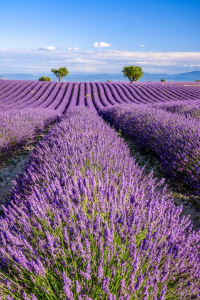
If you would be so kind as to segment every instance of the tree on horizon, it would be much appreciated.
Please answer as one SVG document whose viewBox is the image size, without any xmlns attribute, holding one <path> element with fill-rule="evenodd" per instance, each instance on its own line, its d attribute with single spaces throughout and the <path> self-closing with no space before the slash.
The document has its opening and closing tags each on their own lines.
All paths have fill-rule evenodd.
<svg viewBox="0 0 200 300">
<path fill-rule="evenodd" d="M 61 78 L 66 76 L 70 73 L 69 72 L 66 67 L 62 67 L 57 70 L 58 69 L 52 69 L 51 72 L 53 72 L 56 76 L 57 78 L 58 76 L 59 82 L 61 82 Z"/>
<path fill-rule="evenodd" d="M 124 73 L 124 77 L 128 77 L 128 78 L 131 82 L 131 84 L 135 81 L 139 80 L 142 76 L 143 77 L 144 72 L 143 72 L 141 67 L 137 66 L 136 66 L 130 65 L 132 66 L 127 66 L 121 71 Z"/>
</svg>

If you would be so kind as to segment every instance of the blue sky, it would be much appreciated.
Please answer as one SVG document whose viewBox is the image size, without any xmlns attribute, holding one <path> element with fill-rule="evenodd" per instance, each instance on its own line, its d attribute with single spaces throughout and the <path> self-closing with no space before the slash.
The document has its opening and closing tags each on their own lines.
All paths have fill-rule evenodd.
<svg viewBox="0 0 200 300">
<path fill-rule="evenodd" d="M 146 73 L 176 73 L 200 70 L 200 36 L 199 32 L 200 24 L 200 0 L 175 0 L 161 1 L 107 0 L 95 1 L 85 0 L 67 1 L 62 0 L 58 1 L 45 0 L 39 1 L 11 0 L 7 1 L 0 1 L 0 73 L 44 73 L 61 66 L 66 66 L 71 73 L 119 73 L 125 65 L 135 64 L 141 66 Z"/>
</svg>

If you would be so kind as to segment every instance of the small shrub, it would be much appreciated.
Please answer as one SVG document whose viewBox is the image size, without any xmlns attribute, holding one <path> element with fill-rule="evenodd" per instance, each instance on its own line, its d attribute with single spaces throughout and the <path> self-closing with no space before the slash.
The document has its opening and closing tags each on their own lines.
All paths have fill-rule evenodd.
<svg viewBox="0 0 200 300">
<path fill-rule="evenodd" d="M 51 78 L 50 77 L 46 77 L 45 76 L 41 77 L 38 81 L 51 81 Z"/>
<path fill-rule="evenodd" d="M 161 79 L 161 82 L 165 82 L 165 79 Z"/>
</svg>

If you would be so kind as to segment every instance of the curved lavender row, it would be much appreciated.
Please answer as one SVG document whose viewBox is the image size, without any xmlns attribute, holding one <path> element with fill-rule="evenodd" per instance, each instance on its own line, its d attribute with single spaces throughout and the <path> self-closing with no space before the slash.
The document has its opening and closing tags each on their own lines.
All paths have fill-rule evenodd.
<svg viewBox="0 0 200 300">
<path fill-rule="evenodd" d="M 151 98 L 145 95 L 145 92 L 144 94 L 141 88 L 141 86 L 139 87 L 134 87 L 135 94 L 136 92 L 138 96 L 142 99 L 143 99 L 143 102 L 148 104 L 149 103 L 153 103 L 157 101 L 155 98 L 151 99 Z"/>
<path fill-rule="evenodd" d="M 185 117 L 190 116 L 196 119 L 200 119 L 200 100 L 190 100 L 186 101 L 180 101 L 167 103 L 161 104 L 152 104 L 152 107 L 165 110 L 172 113 L 176 113 L 181 114 L 187 116 Z"/>
<path fill-rule="evenodd" d="M 66 88 L 64 96 L 58 107 L 56 107 L 56 111 L 61 114 L 63 114 L 65 111 L 70 101 L 71 94 L 73 89 L 73 83 L 68 83 L 67 86 L 67 88 Z"/>
<path fill-rule="evenodd" d="M 34 93 L 33 96 L 28 98 L 28 97 L 23 98 L 21 102 L 16 105 L 13 106 L 18 109 L 22 109 L 27 107 L 31 107 L 32 103 L 34 106 L 35 102 L 36 102 L 41 99 L 46 91 L 49 90 L 50 83 L 48 82 L 44 82 L 43 84 L 39 86 L 39 87 L 36 91 L 36 92 L 33 90 Z"/>
<path fill-rule="evenodd" d="M 157 95 L 158 98 L 160 102 L 163 102 L 174 101 L 178 100 L 176 95 L 174 95 L 171 91 L 170 89 L 169 91 L 162 87 L 161 89 L 161 87 L 157 87 L 157 86 L 149 90 L 145 85 L 143 88 L 144 89 L 149 92 L 153 95 Z"/>
<path fill-rule="evenodd" d="M 103 108 L 104 107 L 100 100 L 96 84 L 95 83 L 91 83 L 92 98 L 93 100 L 94 105 L 97 111 Z"/>
<path fill-rule="evenodd" d="M 168 88 L 168 86 L 165 87 L 161 86 L 156 86 L 156 90 L 155 91 L 156 93 L 160 93 L 163 97 L 165 92 L 166 101 L 168 99 L 179 100 L 181 99 L 180 94 L 179 96 L 179 92 L 178 94 L 175 88 L 174 90 L 173 87 Z"/>
<path fill-rule="evenodd" d="M 65 95 L 68 87 L 68 83 L 62 83 L 62 84 L 59 91 L 54 100 L 48 107 L 48 109 L 56 109 L 61 103 L 64 98 Z"/>
<path fill-rule="evenodd" d="M 77 100 L 79 88 L 79 82 L 75 82 L 73 86 L 72 96 L 71 97 L 68 107 L 68 109 L 72 109 L 76 107 L 77 103 Z"/>
<path fill-rule="evenodd" d="M 2 83 L 1 82 L 0 80 L 0 95 L 1 95 L 7 91 L 12 87 L 14 83 L 9 81 L 6 81 Z"/>
<path fill-rule="evenodd" d="M 180 222 L 178 218 L 182 208 L 176 208 L 164 190 L 157 192 L 155 182 L 151 175 L 147 178 L 129 155 L 129 150 L 115 131 L 108 126 L 95 114 L 81 109 L 70 112 L 56 125 L 32 153 L 25 172 L 15 183 L 11 204 L 8 209 L 4 208 L 5 216 L 0 219 L 1 281 L 1 296 L 9 295 L 14 299 L 59 299 L 65 297 L 69 299 L 99 299 L 101 293 L 103 299 L 164 299 L 170 298 L 185 300 L 193 296 L 199 297 L 200 287 L 200 261 L 197 244 L 200 239 L 200 233 L 190 233 L 191 227 L 187 231 L 188 218 L 183 217 Z"/>
<path fill-rule="evenodd" d="M 130 91 L 127 85 L 125 84 L 126 85 L 121 84 L 120 87 L 128 99 L 132 102 L 136 104 L 141 104 L 141 101 L 140 101 L 133 96 Z"/>
<path fill-rule="evenodd" d="M 86 96 L 85 97 L 86 101 L 85 99 L 86 105 L 86 107 L 90 109 L 91 111 L 95 111 L 96 113 L 96 108 L 93 102 L 92 98 L 91 94 L 92 95 L 91 87 L 90 83 L 87 82 L 86 85 L 86 90 L 85 88 L 86 92 Z"/>
<path fill-rule="evenodd" d="M 54 121 L 56 121 L 58 117 L 58 112 L 50 110 L 33 109 L 29 109 L 19 110 L 13 110 L 4 112 L 0 112 L 0 157 L 4 154 L 8 154 L 13 148 L 20 147 L 26 144 L 26 145 L 32 143 L 36 135 L 42 132 L 45 128 L 47 126 Z"/>
<path fill-rule="evenodd" d="M 134 138 L 140 148 L 150 148 L 160 161 L 167 176 L 173 179 L 179 180 L 194 190 L 194 192 L 200 191 L 200 124 L 197 120 L 176 114 L 173 114 L 161 109 L 157 109 L 150 106 L 143 105 L 133 106 L 127 105 L 125 106 L 121 106 L 105 109 L 99 112 L 104 118 L 129 137 Z"/>
<path fill-rule="evenodd" d="M 23 90 L 27 88 L 28 84 L 27 83 L 25 84 L 20 83 L 19 85 L 15 83 L 12 88 L 8 90 L 10 91 L 4 93 L 0 98 L 1 107 L 4 107 L 6 110 L 6 105 L 10 102 L 12 102 L 14 97 L 20 94 Z M 11 95 L 13 96 L 10 96 Z"/>
<path fill-rule="evenodd" d="M 6 95 L 8 96 L 13 93 L 17 91 L 21 86 L 28 86 L 29 82 L 18 81 L 14 82 L 16 81 L 11 81 L 9 85 L 7 86 L 6 87 L 6 88 L 1 91 L 0 98 L 2 102 L 2 99 L 4 99 Z M 3 94 L 3 98 L 2 96 Z"/>
<path fill-rule="evenodd" d="M 159 90 L 164 91 L 172 95 L 174 97 L 172 98 L 177 98 L 179 100 L 184 99 L 188 100 L 193 98 L 196 97 L 192 88 L 183 87 L 177 86 L 176 89 L 173 85 L 169 87 L 169 85 L 165 86 L 162 86 L 158 85 L 155 87 Z"/>
<path fill-rule="evenodd" d="M 57 83 L 51 93 L 52 94 L 49 94 L 48 98 L 38 107 L 43 108 L 47 108 L 56 98 L 63 84 L 64 83 L 61 82 Z"/>
<path fill-rule="evenodd" d="M 127 103 L 129 104 L 133 102 L 128 98 L 124 92 L 120 87 L 120 85 L 113 83 L 112 87 L 114 88 L 120 97 L 124 102 L 124 104 Z"/>
<path fill-rule="evenodd" d="M 144 104 L 148 103 L 143 99 L 141 98 L 135 90 L 135 86 L 134 88 L 129 84 L 126 85 L 127 90 L 131 93 L 132 97 L 136 99 L 136 101 L 140 102 L 140 104 L 144 103 Z"/>
<path fill-rule="evenodd" d="M 113 88 L 113 84 L 107 84 L 108 89 L 109 88 L 112 95 L 116 102 L 116 104 L 124 104 L 123 98 L 122 100 L 121 98 L 117 92 L 115 88 Z M 106 85 L 106 84 L 107 83 L 103 84 Z"/>
<path fill-rule="evenodd" d="M 193 92 L 191 88 L 189 90 L 184 87 L 183 88 L 177 87 L 175 88 L 173 85 L 169 87 L 169 85 L 167 86 L 161 86 L 157 85 L 156 88 L 156 92 L 160 92 L 159 91 L 163 94 L 163 93 L 171 99 L 176 100 L 186 100 L 195 99 L 196 97 L 196 96 Z"/>
<path fill-rule="evenodd" d="M 57 83 L 53 82 L 49 84 L 48 87 L 41 96 L 28 106 L 31 107 L 40 107 L 38 106 L 42 105 L 42 103 L 46 101 L 53 91 L 56 85 L 56 84 Z"/>
<path fill-rule="evenodd" d="M 103 87 L 102 84 L 101 84 L 97 82 L 96 84 L 98 93 L 99 93 L 100 100 L 103 105 L 104 106 L 108 107 L 112 105 L 107 98 Z"/>
<path fill-rule="evenodd" d="M 154 95 L 154 97 L 159 99 L 161 101 L 169 101 L 170 97 L 170 95 L 166 96 L 163 91 L 159 91 L 159 89 L 156 85 L 156 87 L 150 88 L 148 88 L 148 92 L 152 94 L 153 97 Z M 137 90 L 141 90 L 139 89 L 142 88 L 141 84 L 140 86 L 138 86 Z"/>
<path fill-rule="evenodd" d="M 186 89 L 183 90 L 183 89 L 171 87 L 170 88 L 168 87 L 163 88 L 159 87 L 158 86 L 158 90 L 163 91 L 161 92 L 165 91 L 165 92 L 170 94 L 171 95 L 173 96 L 171 97 L 175 99 L 173 100 L 182 100 L 180 99 L 185 100 L 189 100 L 193 98 L 192 92 L 191 92 L 188 94 Z"/>
<path fill-rule="evenodd" d="M 109 89 L 107 84 L 100 83 L 102 87 L 103 88 L 107 99 L 110 103 L 112 105 L 116 105 L 118 102 L 117 103 L 113 96 L 110 89 Z"/>
<path fill-rule="evenodd" d="M 44 92 L 48 87 L 49 86 L 49 82 L 44 82 L 46 83 L 39 82 L 35 87 L 31 89 L 31 91 L 24 96 L 20 95 L 20 99 L 17 100 L 16 98 L 13 99 L 8 102 L 5 107 L 7 109 L 18 109 L 30 107 L 33 102 L 34 104 L 36 100 L 41 97 Z"/>
<path fill-rule="evenodd" d="M 167 100 L 165 99 L 163 99 L 162 95 L 153 92 L 152 89 L 148 88 L 147 89 L 145 85 L 141 87 L 140 85 L 140 89 L 145 96 L 147 96 L 147 97 L 155 102 L 163 102 Z"/>
<path fill-rule="evenodd" d="M 190 86 L 191 87 L 186 86 L 185 85 L 183 89 L 181 86 L 177 86 L 176 88 L 179 90 L 185 90 L 183 91 L 190 92 L 196 94 L 200 94 L 200 92 L 199 88 L 194 87 Z M 175 86 L 173 85 L 171 86 L 175 89 Z"/>
<path fill-rule="evenodd" d="M 17 109 L 23 104 L 30 99 L 32 99 L 34 96 L 35 91 L 37 91 L 39 87 L 40 89 L 41 84 L 42 83 L 34 85 L 30 84 L 25 90 L 24 88 L 22 92 L 20 92 L 20 95 L 11 99 L 8 101 L 6 101 L 4 105 L 6 111 L 7 110 L 13 109 Z"/>
<path fill-rule="evenodd" d="M 31 95 L 32 97 L 31 90 L 36 86 L 38 86 L 42 83 L 36 82 L 30 82 L 29 84 L 27 83 L 26 85 L 22 85 L 22 87 L 21 87 L 16 91 L 17 92 L 12 94 L 8 97 L 4 98 L 4 100 L 3 101 L 9 104 L 9 102 L 15 100 L 16 102 L 19 101 L 27 95 Z"/>
</svg>

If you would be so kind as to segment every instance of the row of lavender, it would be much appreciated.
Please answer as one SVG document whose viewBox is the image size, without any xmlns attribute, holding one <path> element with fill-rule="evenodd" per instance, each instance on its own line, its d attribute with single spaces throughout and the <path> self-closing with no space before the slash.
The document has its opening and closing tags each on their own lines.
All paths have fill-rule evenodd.
<svg viewBox="0 0 200 300">
<path fill-rule="evenodd" d="M 198 252 L 200 233 L 192 232 L 186 217 L 179 219 L 182 208 L 176 208 L 164 189 L 159 192 L 154 191 L 157 185 L 151 175 L 147 177 L 130 156 L 128 148 L 118 136 L 118 134 L 101 120 L 98 115 L 82 109 L 76 109 L 67 113 L 36 148 L 32 153 L 25 172 L 16 180 L 9 207 L 3 209 L 5 214 L 0 220 L 0 252 L 1 256 L 0 299 L 51 300 L 63 299 L 90 300 L 98 299 L 121 300 L 179 299 L 183 300 L 190 299 L 194 296 L 200 297 L 200 260 Z"/>
<path fill-rule="evenodd" d="M 144 149 L 148 148 L 157 156 L 161 163 L 165 174 L 171 178 L 182 182 L 196 192 L 200 192 L 200 126 L 198 118 L 199 110 L 199 102 L 195 103 L 186 101 L 176 103 L 157 105 L 131 105 L 127 105 L 104 109 L 100 113 L 106 121 L 110 122 L 118 130 L 119 130 L 128 137 L 134 139 L 140 149 Z M 188 113 L 186 118 L 184 114 L 184 103 Z M 197 119 L 193 118 L 192 116 L 195 111 L 197 115 Z M 187 103 L 191 103 L 188 107 Z M 170 113 L 175 111 L 177 113 Z"/>
<path fill-rule="evenodd" d="M 167 101 L 188 100 L 193 100 L 200 99 L 200 90 L 199 86 L 185 86 L 154 83 L 150 84 L 144 83 L 136 83 L 132 85 L 125 83 L 86 83 L 82 82 L 70 83 L 42 82 L 28 81 L 0 81 L 0 110 L 20 109 L 29 107 L 33 108 L 37 107 L 42 108 L 47 108 L 56 110 L 60 113 L 65 113 L 66 110 L 78 106 L 83 107 L 87 107 L 93 110 L 99 110 L 105 107 L 121 104 L 141 104 L 158 103 Z"/>
<path fill-rule="evenodd" d="M 14 150 L 18 149 L 25 145 L 31 144 L 35 139 L 38 135 L 42 133 L 46 127 L 54 122 L 58 119 L 58 114 L 56 111 L 47 109 L 46 110 L 37 108 L 35 109 L 28 108 L 28 109 L 15 110 L 11 110 L 3 112 L 0 112 L 0 157 L 2 158 L 6 155 L 10 154 Z"/>
<path fill-rule="evenodd" d="M 167 111 L 172 113 L 176 113 L 184 115 L 187 117 L 189 116 L 196 119 L 200 119 L 200 100 L 189 100 L 187 101 L 175 101 L 157 104 L 152 104 L 152 107 L 166 110 Z"/>
</svg>

